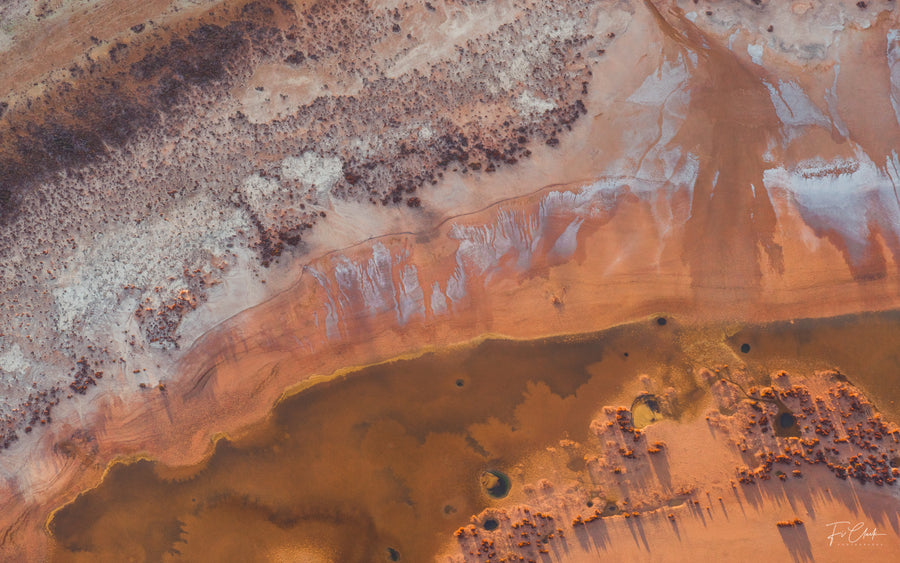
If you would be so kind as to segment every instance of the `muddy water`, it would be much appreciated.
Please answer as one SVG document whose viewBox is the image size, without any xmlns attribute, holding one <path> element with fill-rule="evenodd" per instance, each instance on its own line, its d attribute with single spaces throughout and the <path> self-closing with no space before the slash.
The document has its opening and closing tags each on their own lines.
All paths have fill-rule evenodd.
<svg viewBox="0 0 900 563">
<path fill-rule="evenodd" d="M 842 373 L 867 396 L 885 417 L 894 421 L 900 421 L 900 312 L 843 316 L 827 320 L 801 320 L 780 322 L 758 327 L 745 327 L 726 340 L 737 350 L 741 360 L 747 363 L 755 372 L 769 374 L 776 370 L 799 371 L 835 369 Z M 741 352 L 741 347 L 746 344 L 746 352 Z"/>
<path fill-rule="evenodd" d="M 208 462 L 192 468 L 166 468 L 148 460 L 113 467 L 98 488 L 83 494 L 53 516 L 48 525 L 56 540 L 56 560 L 169 560 L 428 561 L 455 529 L 486 507 L 521 500 L 521 474 L 514 467 L 527 456 L 566 437 L 600 450 L 587 431 L 592 416 L 605 404 L 632 404 L 638 376 L 647 373 L 660 390 L 673 385 L 680 393 L 685 411 L 670 416 L 695 415 L 703 394 L 694 374 L 698 366 L 746 361 L 749 374 L 763 382 L 773 369 L 823 367 L 842 362 L 851 381 L 859 381 L 879 405 L 881 383 L 897 380 L 900 315 L 895 314 L 731 330 L 721 327 L 699 329 L 680 326 L 675 318 L 662 325 L 655 318 L 592 335 L 527 342 L 493 340 L 373 366 L 312 387 L 278 403 L 269 419 L 237 440 L 221 440 Z M 510 476 L 510 497 L 495 500 L 484 487 L 484 474 L 491 471 Z"/>
</svg>

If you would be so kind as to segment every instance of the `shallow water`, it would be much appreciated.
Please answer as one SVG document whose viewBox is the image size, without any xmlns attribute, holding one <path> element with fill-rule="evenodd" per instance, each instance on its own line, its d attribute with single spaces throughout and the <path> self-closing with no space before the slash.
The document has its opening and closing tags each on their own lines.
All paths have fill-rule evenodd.
<svg viewBox="0 0 900 563">
<path fill-rule="evenodd" d="M 632 404 L 637 376 L 647 373 L 659 389 L 671 386 L 678 390 L 682 412 L 666 412 L 667 416 L 693 415 L 703 394 L 695 369 L 719 363 L 746 362 L 749 375 L 763 383 L 775 369 L 820 369 L 837 365 L 879 405 L 891 406 L 897 379 L 900 314 L 886 314 L 745 328 L 736 332 L 720 327 L 698 329 L 680 326 L 676 318 L 660 325 L 655 318 L 590 335 L 523 342 L 492 340 L 369 367 L 309 388 L 277 404 L 268 420 L 236 441 L 221 440 L 208 462 L 193 468 L 166 468 L 148 460 L 113 467 L 101 485 L 57 512 L 48 525 L 57 542 L 55 557 L 60 560 L 128 559 L 362 561 L 428 561 L 457 528 L 486 507 L 522 501 L 523 472 L 517 466 L 530 455 L 566 437 L 600 450 L 589 432 L 589 422 L 604 404 Z M 509 497 L 496 500 L 485 487 L 484 474 L 491 471 L 510 476 Z M 573 458 L 572 473 L 582 470 Z"/>
<path fill-rule="evenodd" d="M 892 312 L 845 316 L 824 320 L 807 319 L 774 323 L 763 326 L 748 326 L 735 333 L 727 342 L 737 349 L 744 343 L 750 344 L 749 352 L 740 354 L 740 359 L 758 373 L 770 373 L 783 369 L 789 371 L 837 369 L 865 394 L 886 418 L 896 421 L 900 420 L 900 333 L 900 312 Z"/>
</svg>

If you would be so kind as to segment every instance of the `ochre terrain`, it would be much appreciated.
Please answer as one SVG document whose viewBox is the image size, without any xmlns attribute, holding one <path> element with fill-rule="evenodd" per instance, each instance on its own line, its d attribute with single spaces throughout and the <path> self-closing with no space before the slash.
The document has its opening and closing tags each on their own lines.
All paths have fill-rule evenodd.
<svg viewBox="0 0 900 563">
<path fill-rule="evenodd" d="M 540 0 L 141 2 L 8 3 L 0 46 L 0 381 L 0 473 L 0 549 L 11 558 L 53 553 L 65 558 L 46 524 L 52 511 L 98 483 L 112 460 L 148 458 L 172 468 L 197 464 L 213 453 L 215 436 L 238 436 L 265 417 L 285 391 L 310 388 L 350 368 L 418 354 L 493 334 L 520 339 L 593 332 L 638 320 L 669 318 L 683 327 L 717 327 L 717 336 L 697 335 L 693 375 L 714 364 L 697 350 L 768 323 L 893 310 L 900 304 L 900 158 L 900 25 L 892 2 Z M 524 508 L 562 518 L 572 551 L 527 552 L 536 560 L 588 560 L 607 543 L 598 529 L 664 538 L 674 560 L 703 544 L 726 548 L 763 537 L 801 560 L 832 558 L 817 530 L 804 542 L 799 525 L 774 527 L 769 510 L 804 494 L 824 495 L 812 520 L 792 508 L 783 518 L 817 522 L 846 514 L 852 489 L 823 461 L 804 471 L 806 435 L 746 442 L 753 459 L 743 476 L 761 489 L 752 513 L 742 511 L 749 489 L 722 484 L 734 468 L 752 402 L 735 398 L 733 384 L 707 382 L 718 417 L 702 414 L 704 407 L 648 425 L 637 464 L 654 464 L 646 444 L 662 443 L 673 474 L 688 480 L 673 522 L 657 500 L 639 500 L 640 528 L 618 510 L 608 525 L 572 508 L 586 488 L 490 508 L 499 524 L 490 536 L 432 543 L 454 560 L 482 552 L 483 538 L 508 551 L 511 525 L 537 527 Z M 885 448 L 899 418 L 890 346 L 873 331 L 867 357 L 822 353 L 799 363 L 783 350 L 760 374 L 789 369 L 797 381 L 761 383 L 772 391 L 828 396 L 827 411 L 856 393 L 814 362 L 833 359 L 885 419 L 856 411 L 834 430 L 840 437 L 877 423 Z M 860 493 L 888 537 L 865 557 L 893 561 L 899 528 L 878 507 L 897 506 L 896 486 L 884 477 Z M 596 449 L 579 453 L 598 486 L 611 490 L 622 484 L 605 474 L 617 452 L 602 415 L 595 426 Z M 768 454 L 799 456 L 803 476 L 773 483 Z M 856 443 L 840 447 L 828 463 L 849 472 L 870 452 Z M 707 440 L 718 449 L 708 473 L 695 448 Z M 658 558 L 641 539 L 616 555 Z M 702 537 L 703 513 L 723 512 Z M 597 396 L 596 413 L 623 397 Z"/>
</svg>

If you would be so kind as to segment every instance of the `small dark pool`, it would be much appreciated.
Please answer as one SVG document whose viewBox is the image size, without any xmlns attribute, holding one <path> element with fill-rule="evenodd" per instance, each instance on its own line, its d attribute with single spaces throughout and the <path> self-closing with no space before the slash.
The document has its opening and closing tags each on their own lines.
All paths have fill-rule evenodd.
<svg viewBox="0 0 900 563">
<path fill-rule="evenodd" d="M 788 412 L 784 412 L 779 415 L 778 420 L 781 427 L 786 429 L 794 426 L 796 422 L 796 418 L 792 413 Z"/>
<path fill-rule="evenodd" d="M 511 482 L 508 476 L 502 472 L 495 470 L 488 470 L 483 473 L 481 477 L 481 483 L 486 493 L 493 498 L 500 499 L 508 495 L 511 488 Z"/>
</svg>

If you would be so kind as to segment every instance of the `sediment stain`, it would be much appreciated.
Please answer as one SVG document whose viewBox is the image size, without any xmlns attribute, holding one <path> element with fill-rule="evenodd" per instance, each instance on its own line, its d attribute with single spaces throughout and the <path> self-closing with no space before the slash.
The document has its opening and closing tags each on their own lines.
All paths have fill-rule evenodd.
<svg viewBox="0 0 900 563">
<path fill-rule="evenodd" d="M 744 298 L 758 291 L 764 266 L 780 274 L 784 271 L 782 249 L 775 241 L 776 217 L 772 203 L 763 181 L 763 171 L 768 167 L 762 159 L 770 139 L 777 137 L 781 125 L 761 76 L 753 72 L 730 51 L 705 34 L 676 8 L 661 12 L 648 0 L 644 3 L 653 14 L 662 32 L 671 44 L 666 50 L 669 57 L 680 56 L 686 61 L 694 61 L 690 76 L 690 102 L 685 123 L 670 144 L 699 156 L 699 174 L 693 188 L 690 217 L 685 225 L 684 259 L 690 266 L 694 287 L 732 289 L 734 296 Z"/>
</svg>

